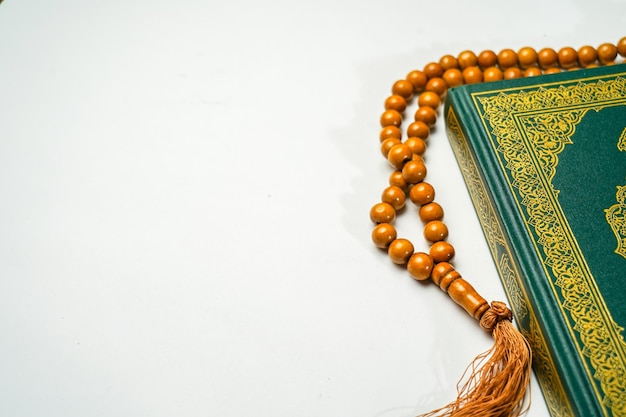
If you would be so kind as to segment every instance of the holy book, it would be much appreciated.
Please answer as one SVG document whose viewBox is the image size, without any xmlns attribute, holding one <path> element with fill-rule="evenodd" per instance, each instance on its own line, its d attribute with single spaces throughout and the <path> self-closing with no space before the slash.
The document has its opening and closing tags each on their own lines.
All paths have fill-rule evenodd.
<svg viewBox="0 0 626 417">
<path fill-rule="evenodd" d="M 552 416 L 626 416 L 626 346 L 624 329 L 626 325 L 626 64 L 519 79 L 461 86 L 448 90 L 444 112 L 447 132 L 514 314 L 517 325 L 530 342 L 533 350 L 533 366 Z"/>
</svg>

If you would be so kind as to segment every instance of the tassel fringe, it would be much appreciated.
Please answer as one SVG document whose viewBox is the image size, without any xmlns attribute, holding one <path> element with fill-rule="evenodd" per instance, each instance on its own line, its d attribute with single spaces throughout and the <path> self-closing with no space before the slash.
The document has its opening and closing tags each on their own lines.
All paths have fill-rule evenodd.
<svg viewBox="0 0 626 417">
<path fill-rule="evenodd" d="M 476 357 L 472 364 L 467 368 L 460 382 L 457 388 L 459 398 L 444 407 L 417 417 L 517 417 L 527 412 L 530 403 L 526 401 L 526 393 L 529 387 L 532 357 L 530 346 L 528 342 L 524 337 L 512 324 L 512 313 L 503 302 L 493 302 L 480 321 L 480 325 L 487 331 L 491 331 L 494 343 L 492 348 Z"/>
</svg>

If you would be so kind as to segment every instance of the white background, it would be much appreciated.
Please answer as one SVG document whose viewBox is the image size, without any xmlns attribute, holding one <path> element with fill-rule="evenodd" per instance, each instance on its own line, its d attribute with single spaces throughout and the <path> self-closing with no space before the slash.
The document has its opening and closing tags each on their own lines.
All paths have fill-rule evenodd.
<svg viewBox="0 0 626 417">
<path fill-rule="evenodd" d="M 598 44 L 625 36 L 625 1 L 347 1 L 162 1 L 6 0 L 0 9 L 0 416 L 117 416 L 408 417 L 440 406 L 455 398 L 455 384 L 472 357 L 492 346 L 490 337 L 433 285 L 419 285 L 370 243 L 369 209 L 385 186 L 390 169 L 378 151 L 378 119 L 393 82 L 445 54 L 473 50 Z M 445 210 L 459 271 L 489 300 L 505 296 L 442 127 L 431 136 L 428 157 L 429 177 Z M 411 216 L 411 208 L 398 223 L 400 234 L 413 240 L 422 251 L 421 226 Z M 548 416 L 538 385 L 533 382 L 532 416 Z"/>
</svg>

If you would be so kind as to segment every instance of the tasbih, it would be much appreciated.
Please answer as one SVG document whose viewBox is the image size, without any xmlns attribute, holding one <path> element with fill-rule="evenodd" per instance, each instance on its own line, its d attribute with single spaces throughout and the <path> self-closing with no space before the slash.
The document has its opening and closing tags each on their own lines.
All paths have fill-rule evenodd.
<svg viewBox="0 0 626 417">
<path fill-rule="evenodd" d="M 435 188 L 425 180 L 427 173 L 424 156 L 430 131 L 436 125 L 438 110 L 449 88 L 462 85 L 518 78 L 618 63 L 626 57 L 626 36 L 616 44 L 604 43 L 597 47 L 583 46 L 577 50 L 571 47 L 564 47 L 557 51 L 551 48 L 536 50 L 528 46 L 517 50 L 505 49 L 497 53 L 488 49 L 477 55 L 471 51 L 464 51 L 457 55 L 443 55 L 438 62 L 431 62 L 421 70 L 414 70 L 393 84 L 390 95 L 384 102 L 385 111 L 381 115 L 380 145 L 382 154 L 394 169 L 389 178 L 389 186 L 383 190 L 380 202 L 371 207 L 370 218 L 376 225 L 372 232 L 372 240 L 377 247 L 385 250 L 393 263 L 405 266 L 410 276 L 419 282 L 430 279 L 479 322 L 481 328 L 491 333 L 495 344 L 490 350 L 478 356 L 468 369 L 470 374 L 466 381 L 458 386 L 458 398 L 445 406 L 421 416 L 488 417 L 519 416 L 528 410 L 529 402 L 525 399 L 530 377 L 532 355 L 529 343 L 512 324 L 512 313 L 505 303 L 496 301 L 489 304 L 455 269 L 451 262 L 456 250 L 447 240 L 449 230 L 443 221 L 444 210 L 435 200 Z M 399 238 L 394 223 L 397 214 L 405 205 L 407 197 L 419 208 L 419 216 L 424 225 L 423 234 L 430 247 L 428 252 L 416 252 L 413 244 L 407 238 Z M 417 108 L 413 121 L 406 129 L 406 140 L 402 140 L 401 124 L 408 102 L 417 95 Z"/>
</svg>

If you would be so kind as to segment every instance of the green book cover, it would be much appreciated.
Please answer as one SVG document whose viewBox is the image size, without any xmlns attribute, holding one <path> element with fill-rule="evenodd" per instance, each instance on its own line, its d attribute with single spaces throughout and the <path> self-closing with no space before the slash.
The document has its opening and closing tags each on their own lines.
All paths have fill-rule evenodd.
<svg viewBox="0 0 626 417">
<path fill-rule="evenodd" d="M 614 65 L 543 76 L 463 86 L 449 90 L 445 110 L 447 132 L 472 198 L 518 325 L 533 346 L 533 366 L 552 416 L 626 416 L 626 346 L 624 329 L 626 325 L 626 65 Z"/>
</svg>

